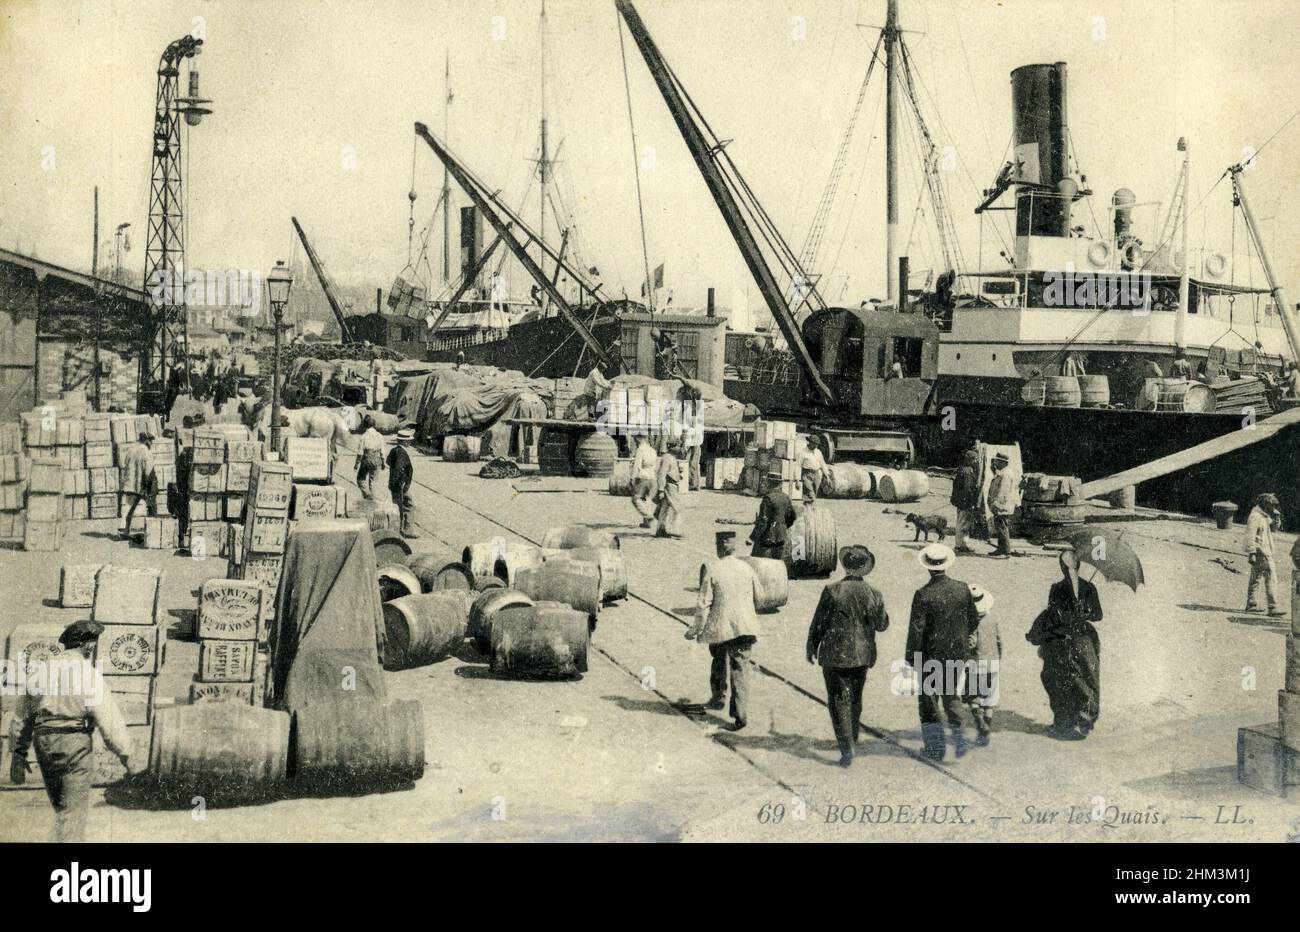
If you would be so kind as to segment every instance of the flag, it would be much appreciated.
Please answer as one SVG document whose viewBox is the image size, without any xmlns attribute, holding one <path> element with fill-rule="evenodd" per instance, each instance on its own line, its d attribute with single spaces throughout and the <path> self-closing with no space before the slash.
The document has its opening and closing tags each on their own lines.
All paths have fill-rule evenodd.
<svg viewBox="0 0 1300 932">
<path fill-rule="evenodd" d="M 655 268 L 653 277 L 655 290 L 662 288 L 664 283 L 664 265 L 661 263 Z"/>
<path fill-rule="evenodd" d="M 672 288 L 669 288 L 667 298 L 665 304 L 667 305 L 671 305 L 673 300 L 673 293 Z"/>
</svg>

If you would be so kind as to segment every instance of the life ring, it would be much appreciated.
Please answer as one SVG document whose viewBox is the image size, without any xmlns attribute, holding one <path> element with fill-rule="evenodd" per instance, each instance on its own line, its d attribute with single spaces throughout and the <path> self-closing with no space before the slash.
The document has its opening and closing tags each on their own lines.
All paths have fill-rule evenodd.
<svg viewBox="0 0 1300 932">
<path fill-rule="evenodd" d="M 1086 255 L 1089 263 L 1095 268 L 1105 268 L 1111 260 L 1112 252 L 1110 244 L 1104 241 L 1095 241 L 1088 247 Z"/>
<path fill-rule="evenodd" d="M 1212 278 L 1220 278 L 1226 270 L 1227 266 L 1227 261 L 1226 257 L 1218 253 L 1212 253 L 1204 259 L 1204 267 L 1206 275 Z"/>
<path fill-rule="evenodd" d="M 1122 267 L 1126 270 L 1133 270 L 1139 268 L 1142 262 L 1142 254 L 1141 243 L 1136 242 L 1131 242 L 1124 246 L 1122 253 Z"/>
</svg>

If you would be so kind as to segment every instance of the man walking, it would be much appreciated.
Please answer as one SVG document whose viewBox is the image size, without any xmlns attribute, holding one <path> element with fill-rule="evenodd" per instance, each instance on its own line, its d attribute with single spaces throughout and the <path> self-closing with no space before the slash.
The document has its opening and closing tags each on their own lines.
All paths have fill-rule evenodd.
<svg viewBox="0 0 1300 932">
<path fill-rule="evenodd" d="M 657 474 L 658 456 L 646 433 L 639 436 L 631 467 L 632 487 L 631 501 L 634 508 L 642 518 L 641 525 L 644 529 L 650 527 L 655 511 L 655 496 L 657 485 Z"/>
<path fill-rule="evenodd" d="M 817 439 L 813 436 L 809 435 L 806 440 L 806 447 L 800 456 L 800 470 L 802 489 L 802 500 L 805 505 L 810 505 L 814 503 L 823 481 L 829 474 L 829 468 L 818 445 Z"/>
<path fill-rule="evenodd" d="M 991 555 L 1000 558 L 1009 558 L 1012 554 L 1010 532 L 1010 522 L 1016 506 L 1017 479 L 1008 469 L 1009 459 L 1006 455 L 999 453 L 993 459 L 991 464 L 993 475 L 988 494 L 989 508 L 993 517 L 993 530 L 997 537 L 997 546 Z"/>
<path fill-rule="evenodd" d="M 845 571 L 845 578 L 824 588 L 808 632 L 806 652 L 808 662 L 822 667 L 832 725 L 840 750 L 840 767 L 852 765 L 853 748 L 859 737 L 863 692 L 867 672 L 877 659 L 875 635 L 888 629 L 889 619 L 881 593 L 863 579 L 874 568 L 875 558 L 867 547 L 855 545 L 840 549 L 840 561 Z"/>
<path fill-rule="evenodd" d="M 18 733 L 14 744 L 10 778 L 15 785 L 26 782 L 28 748 L 33 745 L 50 802 L 55 809 L 54 842 L 83 842 L 94 773 L 92 733 L 97 729 L 109 750 L 116 754 L 130 773 L 137 771 L 129 732 L 98 666 L 90 661 L 103 626 L 96 622 L 81 620 L 69 625 L 58 639 L 66 651 L 46 661 L 43 673 L 47 689 L 26 691 L 18 708 Z"/>
<path fill-rule="evenodd" d="M 374 478 L 384 467 L 383 438 L 375 428 L 373 417 L 366 415 L 361 423 L 362 435 L 362 455 L 358 466 L 357 483 L 362 495 L 367 499 L 374 499 Z"/>
<path fill-rule="evenodd" d="M 751 554 L 757 557 L 783 559 L 788 530 L 794 523 L 797 517 L 790 498 L 783 492 L 781 472 L 769 472 L 765 478 L 766 492 L 760 503 L 753 531 L 748 541 L 752 544 Z"/>
<path fill-rule="evenodd" d="M 1257 612 L 1261 610 L 1257 601 L 1256 594 L 1259 581 L 1263 582 L 1267 603 L 1268 614 L 1276 618 L 1287 614 L 1278 608 L 1272 532 L 1281 527 L 1281 516 L 1278 497 L 1271 493 L 1265 493 L 1259 496 L 1247 519 L 1244 543 L 1244 549 L 1251 567 L 1248 583 L 1246 612 Z"/>
<path fill-rule="evenodd" d="M 413 480 L 413 467 L 405 445 L 414 438 L 414 428 L 407 428 L 397 433 L 397 443 L 389 453 L 386 462 L 388 470 L 388 487 L 393 501 L 398 507 L 400 515 L 400 532 L 404 538 L 417 539 L 419 535 L 415 531 L 413 525 L 413 517 L 414 503 L 409 491 Z"/>
<path fill-rule="evenodd" d="M 758 580 L 751 568 L 735 554 L 735 532 L 725 531 L 716 533 L 717 561 L 705 567 L 697 601 L 695 623 L 685 634 L 686 639 L 708 644 L 712 660 L 710 677 L 711 697 L 705 708 L 718 710 L 723 709 L 730 675 L 730 713 L 734 722 L 727 728 L 737 732 L 745 727 L 748 719 L 749 654 L 758 637 L 758 623 L 755 604 L 758 595 Z"/>
<path fill-rule="evenodd" d="M 964 679 L 973 654 L 969 638 L 978 629 L 979 615 L 969 585 L 946 575 L 956 559 L 953 551 L 943 544 L 927 545 L 918 555 L 918 562 L 930 575 L 930 580 L 915 593 L 912 603 L 905 658 L 920 678 L 918 705 L 925 756 L 934 761 L 942 761 L 946 752 L 946 738 L 940 714 L 940 706 L 953 733 L 956 752 L 959 757 L 966 753 L 966 745 L 960 712 L 963 705 Z"/>
<path fill-rule="evenodd" d="M 960 553 L 973 552 L 965 540 L 974 528 L 980 493 L 977 472 L 979 457 L 973 448 L 964 454 L 962 463 L 954 477 L 950 501 L 956 510 L 955 535 L 955 552 Z"/>
<path fill-rule="evenodd" d="M 130 543 L 132 523 L 137 508 L 141 501 L 145 501 L 147 514 L 153 517 L 156 513 L 156 476 L 149 444 L 150 436 L 142 431 L 138 436 L 138 442 L 129 446 L 121 467 L 121 492 L 132 496 L 126 515 L 124 528 L 121 532 L 121 538 Z"/>
</svg>

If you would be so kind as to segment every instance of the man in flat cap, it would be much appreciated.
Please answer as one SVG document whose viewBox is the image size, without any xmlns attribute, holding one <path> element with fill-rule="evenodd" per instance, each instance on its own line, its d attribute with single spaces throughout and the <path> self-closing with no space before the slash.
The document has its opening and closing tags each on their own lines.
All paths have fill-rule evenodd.
<svg viewBox="0 0 1300 932">
<path fill-rule="evenodd" d="M 832 725 L 841 752 L 840 767 L 850 767 L 854 756 L 853 747 L 859 737 L 863 691 L 868 670 L 877 660 L 875 635 L 888 629 L 889 619 L 881 593 L 863 579 L 874 567 L 875 557 L 865 546 L 855 545 L 840 549 L 840 561 L 846 577 L 824 587 L 810 626 L 806 646 L 807 661 L 822 666 Z"/>
<path fill-rule="evenodd" d="M 797 516 L 790 498 L 782 489 L 782 477 L 779 471 L 768 473 L 765 477 L 766 490 L 759 507 L 753 531 L 750 536 L 753 556 L 775 559 L 783 559 L 788 530 L 794 523 Z"/>
<path fill-rule="evenodd" d="M 131 773 L 137 770 L 126 725 L 97 665 L 91 660 L 103 626 L 93 621 L 76 621 L 59 636 L 64 651 L 45 661 L 40 671 L 34 661 L 26 672 L 29 682 L 17 713 L 19 727 L 11 762 L 11 783 L 25 783 L 27 752 L 33 742 L 47 793 L 55 812 L 54 841 L 83 841 L 94 774 L 92 734 L 97 729 L 109 750 L 116 754 Z"/>
<path fill-rule="evenodd" d="M 712 660 L 710 677 L 711 699 L 705 707 L 717 710 L 723 709 L 730 674 L 730 713 L 733 719 L 730 730 L 740 730 L 746 726 L 749 677 L 749 653 L 758 637 L 758 622 L 755 606 L 759 593 L 757 578 L 750 566 L 736 555 L 736 532 L 724 531 L 716 534 L 717 561 L 704 566 L 697 602 L 695 623 L 685 634 L 686 639 L 708 644 Z"/>
<path fill-rule="evenodd" d="M 1247 519 L 1244 542 L 1244 549 L 1251 567 L 1248 583 L 1246 612 L 1257 612 L 1261 610 L 1256 599 L 1257 584 L 1263 580 L 1269 616 L 1280 617 L 1287 613 L 1278 608 L 1272 532 L 1281 528 L 1281 515 L 1278 498 L 1273 493 L 1264 493 L 1259 496 Z"/>
<path fill-rule="evenodd" d="M 912 603 L 905 659 L 919 675 L 918 706 L 925 756 L 939 762 L 946 754 L 946 738 L 940 714 L 940 706 L 953 733 L 957 756 L 965 755 L 966 746 L 961 715 L 966 670 L 973 655 L 969 639 L 979 626 L 978 610 L 969 585 L 946 575 L 955 561 L 953 550 L 937 542 L 918 552 L 918 562 L 930 575 L 929 581 L 916 592 Z"/>
</svg>

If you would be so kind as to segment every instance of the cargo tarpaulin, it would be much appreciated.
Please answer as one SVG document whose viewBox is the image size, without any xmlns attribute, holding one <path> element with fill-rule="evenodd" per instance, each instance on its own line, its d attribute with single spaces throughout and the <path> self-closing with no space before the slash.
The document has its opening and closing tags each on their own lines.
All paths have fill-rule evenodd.
<svg viewBox="0 0 1300 932">
<path fill-rule="evenodd" d="M 301 522 L 287 542 L 278 593 L 277 620 L 271 633 L 272 707 L 292 712 L 314 702 L 338 703 L 354 699 L 383 699 L 385 692 L 380 657 L 385 632 L 372 538 L 366 521 L 340 519 Z"/>
<path fill-rule="evenodd" d="M 428 382 L 435 377 L 429 373 L 400 379 L 395 383 L 384 404 L 385 412 L 395 415 L 398 419 L 399 429 L 410 427 L 418 423 L 419 406 Z"/>
</svg>

